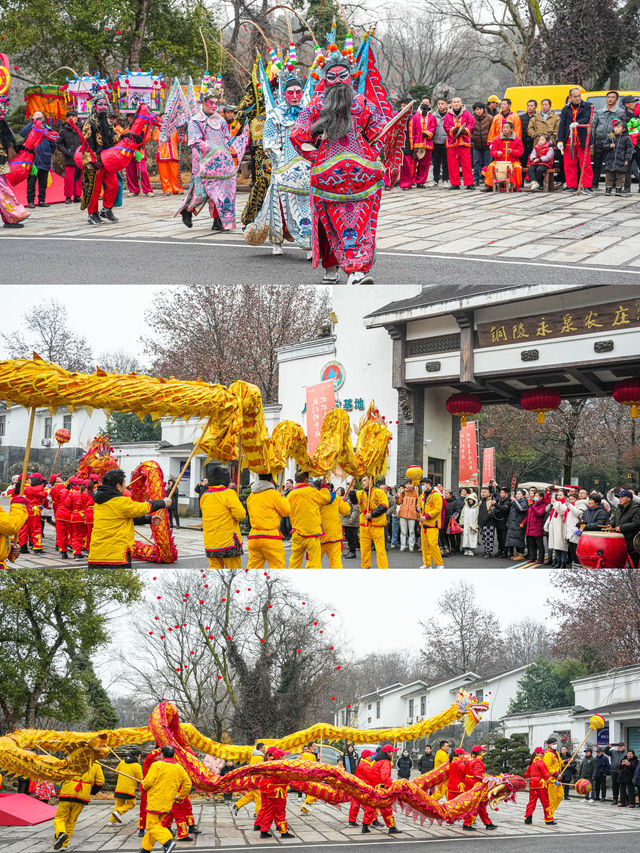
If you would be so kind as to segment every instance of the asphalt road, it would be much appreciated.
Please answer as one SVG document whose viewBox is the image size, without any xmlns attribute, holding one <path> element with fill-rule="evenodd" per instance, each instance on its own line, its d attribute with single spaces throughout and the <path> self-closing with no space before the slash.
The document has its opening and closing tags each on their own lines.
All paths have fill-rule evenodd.
<svg viewBox="0 0 640 853">
<path fill-rule="evenodd" d="M 461 838 L 459 834 L 446 840 L 428 839 L 406 839 L 396 838 L 389 840 L 383 835 L 380 840 L 368 840 L 364 843 L 327 842 L 310 844 L 293 841 L 272 842 L 256 845 L 260 850 L 271 851 L 291 847 L 306 853 L 324 853 L 329 846 L 352 853 L 370 853 L 372 846 L 382 853 L 387 853 L 400 847 L 407 853 L 418 852 L 424 846 L 429 846 L 429 853 L 446 853 L 460 847 L 467 853 L 547 853 L 603 853 L 637 853 L 640 830 L 586 834 L 582 833 L 559 833 L 540 835 L 534 830 L 520 836 L 506 835 L 501 837 L 498 832 L 487 833 L 479 830 L 471 837 Z M 203 846 L 199 844 L 196 849 L 201 853 L 246 851 L 248 846 Z M 139 848 L 129 847 L 117 847 L 118 853 L 136 853 Z M 95 849 L 80 847 L 74 853 L 95 853 Z M 115 853 L 116 848 L 101 847 L 102 853 Z M 181 849 L 193 845 L 176 845 Z"/>
<path fill-rule="evenodd" d="M 276 260 L 265 248 L 230 242 L 221 235 L 220 242 L 191 240 L 187 243 L 167 239 L 86 237 L 37 237 L 0 231 L 0 284 L 44 284 L 69 282 L 72 269 L 74 281 L 93 281 L 97 275 L 102 284 L 173 284 L 181 282 L 259 284 L 275 281 L 317 285 L 321 282 L 322 272 L 301 259 L 301 252 L 289 251 Z M 541 279 L 550 285 L 557 283 L 603 283 L 616 284 L 638 282 L 640 270 L 579 265 L 553 264 L 547 262 L 443 255 L 396 251 L 380 251 L 373 271 L 375 283 L 383 285 L 437 283 L 462 280 L 467 277 L 484 277 L 496 283 L 519 283 Z"/>
</svg>

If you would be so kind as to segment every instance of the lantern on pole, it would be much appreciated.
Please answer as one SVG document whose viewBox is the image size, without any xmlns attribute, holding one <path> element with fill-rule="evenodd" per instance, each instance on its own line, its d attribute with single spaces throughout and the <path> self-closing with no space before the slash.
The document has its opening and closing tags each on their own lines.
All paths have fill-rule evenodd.
<svg viewBox="0 0 640 853">
<path fill-rule="evenodd" d="M 640 379 L 630 379 L 618 382 L 615 386 L 612 393 L 613 398 L 620 404 L 630 407 L 630 417 L 634 419 L 639 418 L 640 396 Z"/>
<path fill-rule="evenodd" d="M 555 410 L 558 408 L 562 400 L 560 393 L 554 389 L 550 389 L 540 386 L 532 390 L 525 391 L 521 397 L 521 405 L 526 410 L 536 412 L 538 425 L 545 423 L 545 413 Z"/>
<path fill-rule="evenodd" d="M 447 411 L 452 415 L 460 417 L 460 423 L 461 427 L 466 426 L 467 418 L 476 414 L 482 409 L 482 401 L 475 395 L 464 392 L 459 392 L 450 396 L 445 403 Z"/>
</svg>

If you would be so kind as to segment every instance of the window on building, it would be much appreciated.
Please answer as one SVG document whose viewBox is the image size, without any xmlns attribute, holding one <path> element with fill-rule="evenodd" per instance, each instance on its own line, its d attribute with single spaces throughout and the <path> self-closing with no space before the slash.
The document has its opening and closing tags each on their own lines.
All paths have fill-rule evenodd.
<svg viewBox="0 0 640 853">
<path fill-rule="evenodd" d="M 6 432 L 6 415 L 0 415 L 0 437 L 1 437 L 5 436 Z"/>
<path fill-rule="evenodd" d="M 483 689 L 479 689 L 474 692 L 474 694 L 479 702 L 483 701 L 484 694 L 484 690 Z"/>
<path fill-rule="evenodd" d="M 377 700 L 376 705 L 376 718 L 380 720 L 381 712 L 381 702 Z"/>
<path fill-rule="evenodd" d="M 368 704 L 367 709 L 369 711 L 371 711 L 372 707 L 372 704 Z"/>
<path fill-rule="evenodd" d="M 421 698 L 420 696 L 420 715 L 425 717 L 426 713 L 426 696 L 422 696 Z"/>
<path fill-rule="evenodd" d="M 414 711 L 414 700 L 410 698 L 408 705 L 408 709 L 409 717 L 413 719 Z"/>
<path fill-rule="evenodd" d="M 52 417 L 47 417 L 44 421 L 44 439 L 48 439 L 52 437 Z"/>
<path fill-rule="evenodd" d="M 70 415 L 65 415 L 63 418 L 63 428 L 69 431 L 71 431 L 72 423 L 72 416 Z"/>
<path fill-rule="evenodd" d="M 428 471 L 427 475 L 433 482 L 435 486 L 437 483 L 443 484 L 444 482 L 445 460 L 433 457 L 429 457 L 428 462 Z"/>
</svg>

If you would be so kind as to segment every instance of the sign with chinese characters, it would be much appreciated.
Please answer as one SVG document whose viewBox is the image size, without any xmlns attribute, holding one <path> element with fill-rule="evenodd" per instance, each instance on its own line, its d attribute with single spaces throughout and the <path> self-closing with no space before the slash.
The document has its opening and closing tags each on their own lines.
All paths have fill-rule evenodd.
<svg viewBox="0 0 640 853">
<path fill-rule="evenodd" d="M 335 407 L 335 394 L 334 383 L 331 379 L 306 388 L 306 416 L 308 451 L 310 455 L 314 453 L 320 441 L 321 430 L 326 414 Z"/>
<path fill-rule="evenodd" d="M 321 369 L 321 381 L 333 380 L 335 390 L 338 391 L 344 384 L 346 377 L 345 368 L 340 362 L 334 361 L 330 361 Z"/>
<path fill-rule="evenodd" d="M 626 328 L 640 327 L 640 298 L 554 312 L 544 312 L 531 316 L 478 324 L 477 333 L 479 347 L 486 347 L 517 343 L 528 344 L 550 338 L 561 338 L 587 334 L 599 333 L 604 334 Z"/>
<path fill-rule="evenodd" d="M 483 449 L 482 466 L 482 486 L 488 486 L 490 482 L 495 476 L 495 448 L 491 447 Z"/>
<path fill-rule="evenodd" d="M 459 432 L 459 486 L 471 486 L 478 487 L 478 462 L 477 445 L 476 422 L 468 422 L 466 426 L 461 428 Z"/>
</svg>

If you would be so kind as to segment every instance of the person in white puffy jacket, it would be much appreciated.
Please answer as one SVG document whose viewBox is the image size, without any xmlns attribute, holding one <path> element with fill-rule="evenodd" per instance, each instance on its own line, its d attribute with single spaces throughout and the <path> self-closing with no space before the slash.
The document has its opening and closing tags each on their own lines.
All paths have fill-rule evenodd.
<svg viewBox="0 0 640 853">
<path fill-rule="evenodd" d="M 463 529 L 462 550 L 464 556 L 473 556 L 478 543 L 478 516 L 479 512 L 478 499 L 475 493 L 471 492 L 465 499 L 459 518 L 459 523 Z"/>
</svg>

